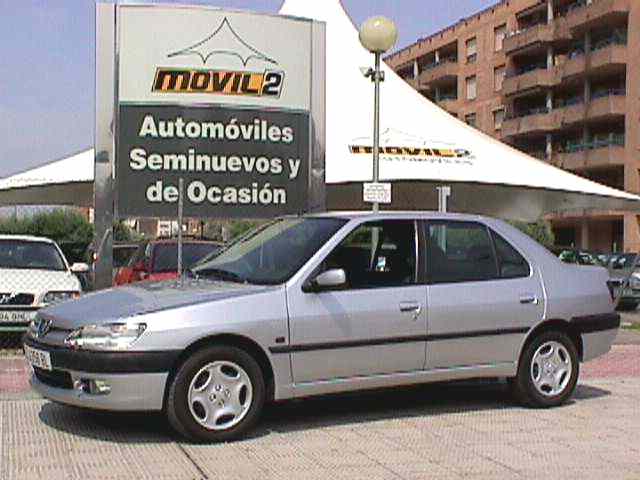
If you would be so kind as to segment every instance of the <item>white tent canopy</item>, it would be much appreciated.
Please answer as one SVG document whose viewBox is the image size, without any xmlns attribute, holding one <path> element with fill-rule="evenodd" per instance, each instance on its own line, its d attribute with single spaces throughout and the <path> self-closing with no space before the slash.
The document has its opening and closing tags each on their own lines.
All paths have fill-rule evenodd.
<svg viewBox="0 0 640 480">
<path fill-rule="evenodd" d="M 528 156 L 488 136 L 458 120 L 425 98 L 406 83 L 392 70 L 384 65 L 386 79 L 381 89 L 381 147 L 380 178 L 394 182 L 394 203 L 396 207 L 433 207 L 436 200 L 434 185 L 446 183 L 453 186 L 452 209 L 512 217 L 534 219 L 546 212 L 585 209 L 640 209 L 640 197 L 595 183 Z M 327 25 L 327 114 L 326 179 L 328 184 L 341 184 L 343 188 L 329 187 L 329 206 L 361 201 L 361 184 L 372 179 L 372 157 L 369 152 L 372 144 L 373 86 L 359 68 L 372 66 L 373 56 L 360 45 L 357 30 L 338 0 L 285 0 L 280 14 L 324 20 Z"/>
<path fill-rule="evenodd" d="M 434 208 L 436 204 L 435 185 L 442 184 L 452 185 L 451 209 L 533 221 L 544 213 L 589 210 L 640 210 L 640 197 L 595 183 L 528 156 L 488 136 L 456 119 L 415 91 L 390 69 L 384 65 L 386 79 L 382 87 L 381 145 L 383 149 L 380 168 L 381 179 L 394 182 L 394 208 Z M 338 0 L 285 0 L 281 14 L 326 21 L 327 27 L 327 115 L 326 176 L 329 208 L 363 208 L 361 183 L 372 178 L 371 136 L 373 119 L 373 87 L 359 68 L 371 66 L 374 57 L 360 45 L 357 30 Z M 0 181 L 0 205 L 27 204 L 59 204 L 92 205 L 93 149 Z"/>
<path fill-rule="evenodd" d="M 70 205 L 88 207 L 93 205 L 94 157 L 94 150 L 90 149 L 60 160 L 0 180 L 0 206 L 11 205 Z"/>
</svg>

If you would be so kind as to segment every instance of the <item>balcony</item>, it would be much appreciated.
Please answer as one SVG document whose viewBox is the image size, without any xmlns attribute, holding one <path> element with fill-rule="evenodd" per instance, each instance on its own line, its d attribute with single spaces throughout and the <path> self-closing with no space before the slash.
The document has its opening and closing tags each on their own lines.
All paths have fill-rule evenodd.
<svg viewBox="0 0 640 480">
<path fill-rule="evenodd" d="M 591 27 L 626 17 L 630 9 L 630 2 L 638 0 L 594 0 L 590 5 L 584 0 L 580 0 L 570 6 L 564 17 L 568 28 L 573 30 L 578 29 L 587 29 Z"/>
<path fill-rule="evenodd" d="M 558 72 L 555 68 L 547 70 L 546 65 L 533 65 L 518 72 L 514 75 L 508 76 L 503 80 L 502 91 L 503 95 L 508 96 L 512 96 L 524 94 L 534 89 L 549 87 L 556 85 L 560 80 Z"/>
<path fill-rule="evenodd" d="M 443 96 L 436 102 L 438 106 L 445 110 L 452 115 L 457 116 L 459 110 L 460 104 L 458 98 L 454 96 Z"/>
<path fill-rule="evenodd" d="M 435 63 L 425 66 L 418 77 L 418 81 L 420 85 L 441 84 L 450 83 L 457 79 L 459 72 L 459 64 L 457 58 L 444 58 L 439 63 Z"/>
<path fill-rule="evenodd" d="M 558 122 L 557 129 L 565 125 L 570 125 L 586 121 L 605 121 L 625 115 L 626 107 L 626 103 L 625 90 L 610 90 L 594 92 L 591 100 L 588 104 L 584 104 L 581 98 L 573 99 L 565 104 L 560 106 L 556 106 L 554 110 Z"/>
<path fill-rule="evenodd" d="M 625 159 L 625 139 L 624 135 L 611 134 L 588 143 L 578 143 L 568 144 L 563 152 L 558 153 L 554 156 L 559 165 L 566 169 L 575 170 L 581 170 L 624 165 Z"/>
<path fill-rule="evenodd" d="M 503 47 L 506 55 L 511 55 L 515 53 L 522 53 L 537 48 L 542 45 L 559 41 L 566 41 L 570 39 L 570 32 L 564 19 L 561 18 L 550 24 L 539 24 L 524 30 L 513 32 L 504 39 Z"/>
<path fill-rule="evenodd" d="M 592 50 L 589 54 L 577 53 L 572 57 L 567 59 L 561 66 L 557 67 L 560 73 L 562 79 L 581 76 L 587 73 L 600 74 L 606 74 L 620 71 L 627 63 L 627 50 L 626 45 L 612 42 L 605 45 L 601 45 L 597 50 Z"/>
<path fill-rule="evenodd" d="M 510 116 L 505 119 L 502 124 L 502 138 L 506 139 L 525 135 L 545 133 L 551 131 L 557 127 L 558 121 L 554 112 L 548 112 L 546 108 L 537 108 L 521 113 L 516 116 Z"/>
</svg>

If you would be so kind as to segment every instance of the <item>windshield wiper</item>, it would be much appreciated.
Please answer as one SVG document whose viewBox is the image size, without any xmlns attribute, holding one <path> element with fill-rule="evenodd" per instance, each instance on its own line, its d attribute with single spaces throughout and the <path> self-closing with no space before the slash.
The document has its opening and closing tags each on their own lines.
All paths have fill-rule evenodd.
<svg viewBox="0 0 640 480">
<path fill-rule="evenodd" d="M 200 269 L 195 273 L 197 277 L 215 277 L 225 281 L 240 283 L 248 283 L 247 279 L 233 272 L 221 269 L 213 268 L 207 268 L 203 269 Z"/>
</svg>

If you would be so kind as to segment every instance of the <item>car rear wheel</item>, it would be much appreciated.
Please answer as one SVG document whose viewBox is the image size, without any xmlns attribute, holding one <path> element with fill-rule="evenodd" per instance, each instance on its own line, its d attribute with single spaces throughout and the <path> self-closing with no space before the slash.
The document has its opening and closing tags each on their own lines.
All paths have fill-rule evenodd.
<svg viewBox="0 0 640 480">
<path fill-rule="evenodd" d="M 262 372 L 257 362 L 246 351 L 230 346 L 214 346 L 197 351 L 179 367 L 170 386 L 167 398 L 166 411 L 169 422 L 178 433 L 193 441 L 210 442 L 229 441 L 240 437 L 250 429 L 257 421 L 265 401 L 265 386 Z"/>
<path fill-rule="evenodd" d="M 525 405 L 535 407 L 551 407 L 563 404 L 572 394 L 575 389 L 579 373 L 579 361 L 577 351 L 573 342 L 565 333 L 557 331 L 549 331 L 541 334 L 526 346 L 519 363 L 517 376 L 510 383 L 515 396 Z"/>
</svg>

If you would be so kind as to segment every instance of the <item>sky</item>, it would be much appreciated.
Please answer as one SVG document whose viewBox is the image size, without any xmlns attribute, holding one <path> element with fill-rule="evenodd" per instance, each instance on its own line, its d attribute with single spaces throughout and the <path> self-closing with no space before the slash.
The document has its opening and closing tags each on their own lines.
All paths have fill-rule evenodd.
<svg viewBox="0 0 640 480">
<path fill-rule="evenodd" d="M 0 53 L 0 178 L 38 166 L 86 149 L 93 145 L 94 131 L 94 0 L 0 0 Z M 498 0 L 343 0 L 343 5 L 357 25 L 372 15 L 384 15 L 394 20 L 399 30 L 398 49 L 495 3 Z M 283 0 L 165 0 L 161 3 L 190 3 L 274 13 L 278 11 Z"/>
</svg>

